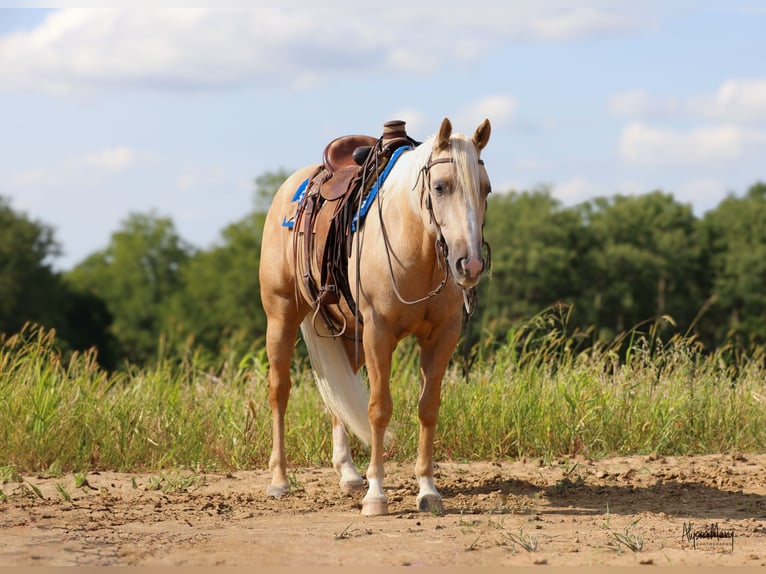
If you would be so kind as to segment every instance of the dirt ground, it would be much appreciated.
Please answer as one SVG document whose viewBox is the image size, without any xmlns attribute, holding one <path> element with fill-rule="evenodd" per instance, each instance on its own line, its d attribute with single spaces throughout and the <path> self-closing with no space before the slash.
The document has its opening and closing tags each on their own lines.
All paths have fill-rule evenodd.
<svg viewBox="0 0 766 574">
<path fill-rule="evenodd" d="M 342 496 L 331 468 L 293 468 L 293 493 L 278 501 L 264 496 L 269 477 L 265 470 L 218 474 L 123 474 L 108 472 L 88 474 L 86 485 L 77 486 L 73 475 L 54 478 L 23 477 L 24 481 L 2 484 L 5 500 L 0 503 L 0 565 L 182 566 L 327 565 L 568 565 L 766 565 L 766 454 L 689 457 L 624 457 L 601 460 L 563 459 L 546 466 L 540 461 L 440 463 L 436 482 L 444 495 L 445 515 L 439 516 L 415 512 L 416 488 L 411 464 L 387 464 L 390 516 L 365 518 L 360 513 L 362 495 Z"/>
</svg>

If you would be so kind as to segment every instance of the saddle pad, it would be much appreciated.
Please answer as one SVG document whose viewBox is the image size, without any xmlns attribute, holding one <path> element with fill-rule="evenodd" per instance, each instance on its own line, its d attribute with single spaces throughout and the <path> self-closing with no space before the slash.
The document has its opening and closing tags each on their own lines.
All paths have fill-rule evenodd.
<svg viewBox="0 0 766 574">
<path fill-rule="evenodd" d="M 291 205 L 298 204 L 304 199 L 308 187 L 309 181 L 309 177 L 299 185 L 291 200 Z M 288 221 L 287 216 L 283 216 L 282 226 L 293 230 L 296 214 L 294 209 L 294 212 Z"/>
<path fill-rule="evenodd" d="M 356 232 L 358 221 L 363 221 L 375 197 L 385 181 L 396 162 L 403 153 L 412 149 L 412 146 L 403 146 L 396 149 L 393 153 L 390 160 L 378 178 L 373 185 L 366 197 L 364 197 L 361 203 L 359 213 L 355 215 L 352 221 L 352 232 Z M 283 218 L 282 226 L 290 229 L 294 229 L 295 218 L 298 207 L 305 197 L 310 181 L 309 177 L 298 186 L 291 200 L 291 205 L 295 205 L 295 209 L 293 215 L 288 219 L 286 215 Z"/>
</svg>

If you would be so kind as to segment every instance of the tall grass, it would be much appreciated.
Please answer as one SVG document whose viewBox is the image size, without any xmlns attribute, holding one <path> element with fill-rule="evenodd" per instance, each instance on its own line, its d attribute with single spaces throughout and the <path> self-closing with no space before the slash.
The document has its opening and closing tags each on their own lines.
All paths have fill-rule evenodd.
<svg viewBox="0 0 766 574">
<path fill-rule="evenodd" d="M 577 350 L 577 335 L 568 335 L 557 318 L 545 314 L 509 333 L 504 344 L 477 348 L 467 381 L 457 360 L 444 380 L 436 453 L 440 459 L 471 460 L 526 456 L 546 458 L 581 453 L 596 457 L 614 454 L 653 453 L 676 454 L 763 450 L 766 445 L 766 357 L 761 349 L 733 357 L 730 348 L 705 355 L 693 339 L 677 337 L 664 344 L 655 336 L 632 338 L 630 333 L 609 345 Z M 266 467 L 271 445 L 271 417 L 268 405 L 267 365 L 263 351 L 240 358 L 224 357 L 215 366 L 189 348 L 182 357 L 163 357 L 149 367 L 108 374 L 98 367 L 93 353 L 76 353 L 65 359 L 56 349 L 54 333 L 29 326 L 18 334 L 0 341 L 0 466 L 26 471 L 151 470 L 182 467 L 198 470 L 223 470 Z M 287 424 L 287 457 L 292 464 L 329 464 L 331 454 L 330 423 L 305 363 L 296 363 Z M 394 439 L 389 452 L 390 460 L 412 460 L 417 444 L 418 353 L 414 345 L 406 342 L 398 348 L 393 361 Z M 354 440 L 357 459 L 364 460 L 368 452 Z"/>
</svg>

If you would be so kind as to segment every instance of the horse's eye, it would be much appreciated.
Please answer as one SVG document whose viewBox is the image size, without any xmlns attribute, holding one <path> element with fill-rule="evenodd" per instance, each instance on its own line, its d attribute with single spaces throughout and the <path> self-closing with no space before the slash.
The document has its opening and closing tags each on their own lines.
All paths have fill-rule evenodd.
<svg viewBox="0 0 766 574">
<path fill-rule="evenodd" d="M 440 196 L 444 194 L 445 192 L 445 185 L 442 183 L 436 183 L 434 186 L 434 190 L 437 195 Z"/>
</svg>

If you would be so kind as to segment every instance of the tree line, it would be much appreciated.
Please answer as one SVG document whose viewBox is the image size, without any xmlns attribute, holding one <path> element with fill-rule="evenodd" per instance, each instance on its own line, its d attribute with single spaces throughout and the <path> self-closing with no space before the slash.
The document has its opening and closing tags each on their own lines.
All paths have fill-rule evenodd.
<svg viewBox="0 0 766 574">
<path fill-rule="evenodd" d="M 663 337 L 694 336 L 708 351 L 726 345 L 745 350 L 766 340 L 766 183 L 756 182 L 741 196 L 730 195 L 701 217 L 695 216 L 690 205 L 676 201 L 671 194 L 659 190 L 640 195 L 597 198 L 574 206 L 564 206 L 546 189 L 491 194 L 484 234 L 491 247 L 492 272 L 479 287 L 479 305 L 466 333 L 469 343 L 504 340 L 513 327 L 552 307 L 566 308 L 566 331 L 577 336 L 583 347 L 612 339 L 628 331 L 651 331 Z M 160 354 L 194 351 L 214 358 L 224 353 L 242 354 L 261 350 L 266 322 L 260 303 L 258 273 L 262 229 L 268 200 L 287 173 L 283 170 L 256 177 L 254 210 L 222 230 L 218 243 L 207 249 L 196 249 L 180 236 L 171 219 L 152 212 L 128 214 L 103 250 L 94 252 L 70 270 L 56 273 L 50 265 L 61 250 L 52 227 L 14 210 L 8 199 L 0 198 L 0 333 L 11 335 L 30 322 L 56 329 L 58 343 L 64 351 L 97 347 L 100 364 L 111 369 L 152 361 Z"/>
</svg>

